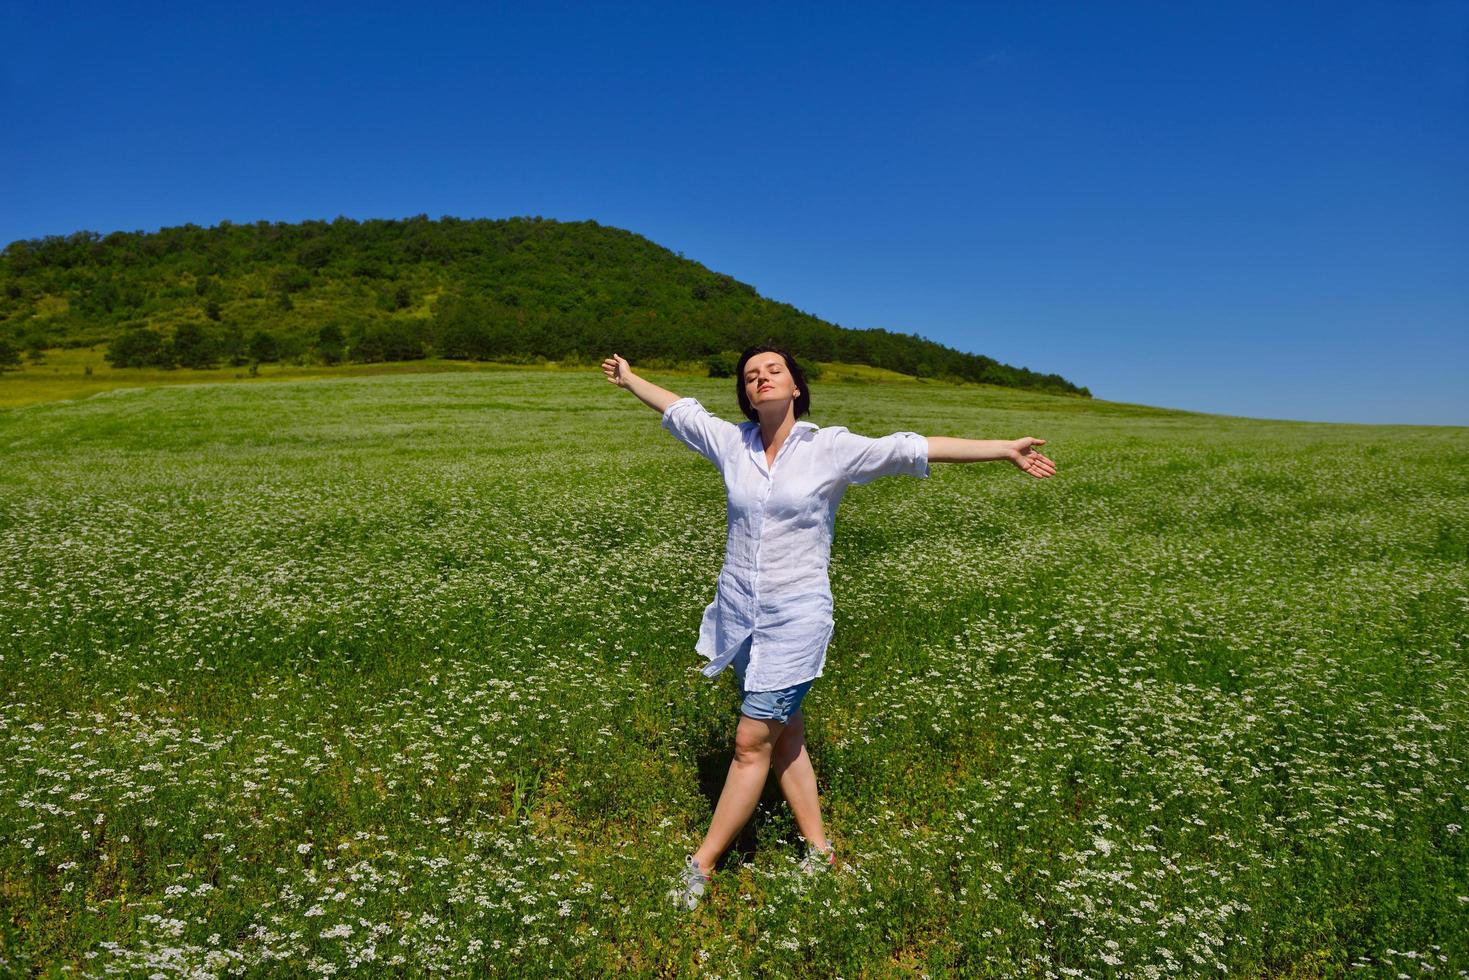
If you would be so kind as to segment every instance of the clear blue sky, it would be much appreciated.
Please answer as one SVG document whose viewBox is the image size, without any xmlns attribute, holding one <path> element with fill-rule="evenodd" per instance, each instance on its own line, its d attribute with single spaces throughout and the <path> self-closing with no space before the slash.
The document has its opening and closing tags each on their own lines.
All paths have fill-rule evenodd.
<svg viewBox="0 0 1469 980">
<path fill-rule="evenodd" d="M 628 229 L 846 328 L 886 327 L 1074 380 L 1101 398 L 1253 417 L 1469 425 L 1469 2 L 943 4 L 557 4 L 539 1 L 513 4 L 14 4 L 0 5 L 0 100 L 6 137 L 0 160 L 0 241 L 89 230 L 145 230 L 191 222 L 430 216 L 588 218 Z"/>
</svg>

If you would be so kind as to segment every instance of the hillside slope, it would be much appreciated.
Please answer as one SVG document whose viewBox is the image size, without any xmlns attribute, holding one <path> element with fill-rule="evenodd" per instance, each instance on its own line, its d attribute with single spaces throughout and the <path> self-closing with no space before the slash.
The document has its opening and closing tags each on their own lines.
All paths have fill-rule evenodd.
<svg viewBox="0 0 1469 980">
<path fill-rule="evenodd" d="M 718 273 L 627 230 L 586 222 L 560 222 L 536 217 L 495 220 L 419 217 L 402 220 L 351 220 L 181 226 L 153 232 L 80 233 L 12 242 L 0 257 L 0 339 L 20 348 L 91 346 L 144 330 L 167 344 L 183 330 L 194 350 L 237 364 L 258 360 L 348 357 L 357 360 L 387 360 L 431 354 L 478 359 L 586 361 L 617 351 L 636 363 L 685 362 L 767 341 L 784 345 L 801 358 L 869 365 L 918 376 L 989 383 L 1090 396 L 1089 390 L 1055 374 L 1044 374 L 886 330 L 847 330 L 759 294 L 753 286 Z"/>
</svg>

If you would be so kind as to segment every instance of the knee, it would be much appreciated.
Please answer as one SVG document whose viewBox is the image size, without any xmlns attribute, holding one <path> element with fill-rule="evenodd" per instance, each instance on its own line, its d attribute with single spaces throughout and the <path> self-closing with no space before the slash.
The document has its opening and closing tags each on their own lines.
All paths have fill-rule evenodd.
<svg viewBox="0 0 1469 980">
<path fill-rule="evenodd" d="M 734 756 L 736 762 L 742 765 L 757 765 L 764 764 L 768 765 L 772 756 L 773 746 L 769 740 L 762 740 L 755 738 L 746 738 L 736 737 Z"/>
<path fill-rule="evenodd" d="M 775 743 L 779 736 L 771 722 L 752 719 L 743 719 L 736 732 L 734 753 L 735 761 L 742 765 L 769 765 Z"/>
</svg>

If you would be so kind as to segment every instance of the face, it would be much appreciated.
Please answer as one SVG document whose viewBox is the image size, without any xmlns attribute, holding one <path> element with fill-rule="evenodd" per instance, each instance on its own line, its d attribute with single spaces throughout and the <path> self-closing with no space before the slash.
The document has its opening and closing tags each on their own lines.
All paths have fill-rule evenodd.
<svg viewBox="0 0 1469 980">
<path fill-rule="evenodd" d="M 782 356 L 772 351 L 755 354 L 746 362 L 743 379 L 746 395 L 750 403 L 757 411 L 767 403 L 789 402 L 799 394 Z"/>
</svg>

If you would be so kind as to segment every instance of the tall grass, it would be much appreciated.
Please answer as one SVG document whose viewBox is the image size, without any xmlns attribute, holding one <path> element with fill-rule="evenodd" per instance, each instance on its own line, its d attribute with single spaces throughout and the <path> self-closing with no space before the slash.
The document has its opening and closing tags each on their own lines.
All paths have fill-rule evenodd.
<svg viewBox="0 0 1469 980">
<path fill-rule="evenodd" d="M 929 481 L 893 478 L 850 491 L 839 516 L 831 571 L 838 623 L 825 670 L 803 706 L 828 832 L 839 846 L 839 873 L 804 883 L 795 826 L 773 779 L 750 826 L 723 861 L 712 898 L 691 915 L 668 906 L 663 894 L 706 828 L 731 752 L 738 703 L 732 678 L 702 679 L 692 642 L 722 559 L 724 493 L 715 469 L 659 429 L 657 416 L 592 373 L 506 371 L 148 388 L 0 412 L 0 970 L 43 974 L 257 976 L 343 973 L 938 976 L 1463 975 L 1469 968 L 1469 658 L 1469 433 L 1462 429 L 1272 423 L 945 385 L 816 385 L 814 421 L 875 435 L 899 429 L 979 438 L 1044 437 L 1059 475 L 1036 482 L 1006 464 L 934 466 Z M 731 381 L 653 376 L 736 421 Z"/>
</svg>

